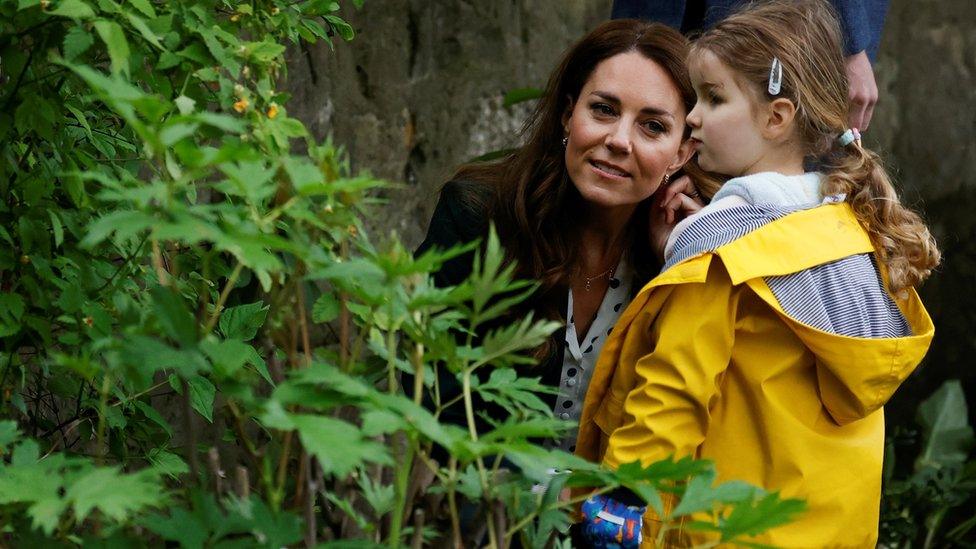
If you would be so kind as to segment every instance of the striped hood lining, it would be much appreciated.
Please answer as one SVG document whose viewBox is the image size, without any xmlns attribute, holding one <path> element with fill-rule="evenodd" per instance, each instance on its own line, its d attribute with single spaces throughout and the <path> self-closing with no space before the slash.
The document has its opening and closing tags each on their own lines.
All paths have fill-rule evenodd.
<svg viewBox="0 0 976 549">
<path fill-rule="evenodd" d="M 827 333 L 843 336 L 865 338 L 897 338 L 911 335 L 909 324 L 886 290 L 873 254 L 857 254 L 786 275 L 764 277 L 764 280 L 785 312 L 796 321 Z M 666 260 L 662 272 L 689 258 L 714 251 L 776 220 L 809 207 L 782 207 L 761 204 L 723 208 L 710 212 L 705 211 L 676 238 L 672 254 Z"/>
<path fill-rule="evenodd" d="M 662 272 L 691 257 L 712 251 L 762 227 L 769 223 L 794 212 L 806 209 L 802 207 L 781 207 L 769 205 L 750 205 L 748 206 L 737 206 L 709 211 L 707 206 L 695 221 L 687 226 L 675 239 L 671 254 L 666 257 Z"/>
</svg>

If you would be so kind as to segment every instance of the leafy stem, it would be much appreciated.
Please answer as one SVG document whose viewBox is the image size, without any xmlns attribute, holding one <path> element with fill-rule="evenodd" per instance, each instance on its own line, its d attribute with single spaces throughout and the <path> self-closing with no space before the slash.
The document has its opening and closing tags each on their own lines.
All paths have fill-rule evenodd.
<svg viewBox="0 0 976 549">
<path fill-rule="evenodd" d="M 243 264 L 238 262 L 228 278 L 220 294 L 212 312 L 204 328 L 204 337 L 210 333 L 216 325 L 224 306 L 240 275 L 243 269 Z"/>
</svg>

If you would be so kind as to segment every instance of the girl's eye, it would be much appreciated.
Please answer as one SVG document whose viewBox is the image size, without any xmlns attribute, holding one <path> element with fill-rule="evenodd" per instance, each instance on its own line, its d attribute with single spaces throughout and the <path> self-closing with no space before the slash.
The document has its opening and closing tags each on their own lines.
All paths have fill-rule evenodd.
<svg viewBox="0 0 976 549">
<path fill-rule="evenodd" d="M 718 104 L 722 102 L 722 98 L 715 93 L 715 92 L 710 90 L 707 94 L 708 101 L 713 104 Z"/>
</svg>

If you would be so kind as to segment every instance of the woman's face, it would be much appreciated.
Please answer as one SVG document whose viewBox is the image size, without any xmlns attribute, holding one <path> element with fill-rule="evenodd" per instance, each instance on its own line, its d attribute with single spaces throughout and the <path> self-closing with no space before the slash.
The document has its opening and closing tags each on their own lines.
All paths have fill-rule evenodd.
<svg viewBox="0 0 976 549">
<path fill-rule="evenodd" d="M 632 208 L 655 192 L 666 174 L 670 175 L 685 163 L 693 151 L 683 139 L 686 112 L 678 88 L 669 75 L 660 65 L 637 52 L 627 52 L 610 57 L 598 64 L 564 117 L 564 127 L 568 140 L 565 153 L 565 160 L 569 176 L 583 197 L 592 205 L 607 209 Z"/>
</svg>

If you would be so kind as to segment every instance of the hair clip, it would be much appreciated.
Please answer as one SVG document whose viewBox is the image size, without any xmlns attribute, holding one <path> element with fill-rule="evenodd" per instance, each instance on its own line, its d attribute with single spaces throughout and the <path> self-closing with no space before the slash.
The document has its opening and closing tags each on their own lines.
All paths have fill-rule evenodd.
<svg viewBox="0 0 976 549">
<path fill-rule="evenodd" d="M 780 93 L 781 89 L 783 74 L 782 64 L 778 58 L 774 57 L 771 66 L 769 74 L 769 82 L 767 90 L 770 95 L 777 95 Z"/>
<path fill-rule="evenodd" d="M 857 128 L 850 128 L 845 131 L 837 137 L 837 141 L 841 147 L 845 147 L 853 143 L 857 143 L 860 147 L 861 136 Z"/>
</svg>

